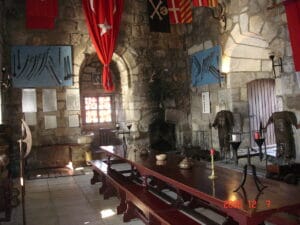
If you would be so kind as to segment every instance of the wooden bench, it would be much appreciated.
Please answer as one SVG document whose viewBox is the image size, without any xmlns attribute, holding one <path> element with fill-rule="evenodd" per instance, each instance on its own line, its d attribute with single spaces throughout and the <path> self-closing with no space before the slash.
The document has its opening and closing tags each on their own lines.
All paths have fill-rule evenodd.
<svg viewBox="0 0 300 225">
<path fill-rule="evenodd" d="M 123 221 L 127 222 L 134 218 L 139 218 L 146 224 L 183 225 L 181 224 L 190 225 L 199 225 L 200 223 L 186 215 L 176 208 L 169 203 L 166 202 L 152 193 L 144 187 L 138 184 L 133 182 L 130 177 L 127 177 L 116 171 L 108 168 L 103 161 L 97 160 L 91 161 L 94 172 L 99 173 L 101 177 L 105 176 L 104 183 L 105 181 L 105 189 L 111 189 L 112 186 L 116 191 L 120 200 L 120 204 L 117 208 L 117 213 L 119 214 L 124 213 L 123 217 Z"/>
</svg>

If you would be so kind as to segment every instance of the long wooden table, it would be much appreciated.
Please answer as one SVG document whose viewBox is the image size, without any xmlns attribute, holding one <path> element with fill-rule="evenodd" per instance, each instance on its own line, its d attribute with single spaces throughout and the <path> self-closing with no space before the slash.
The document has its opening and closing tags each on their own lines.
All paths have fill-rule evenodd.
<svg viewBox="0 0 300 225">
<path fill-rule="evenodd" d="M 268 179 L 261 179 L 262 183 L 267 186 L 262 192 L 258 192 L 253 179 L 252 175 L 249 175 L 243 189 L 237 192 L 233 192 L 239 185 L 242 177 L 242 173 L 237 171 L 221 167 L 215 166 L 215 174 L 217 178 L 212 180 L 207 177 L 211 174 L 210 164 L 203 162 L 196 162 L 192 168 L 187 170 L 178 168 L 178 164 L 182 160 L 182 156 L 176 154 L 168 153 L 165 164 L 157 163 L 154 151 L 145 156 L 138 153 L 129 151 L 125 156 L 122 146 L 101 146 L 100 149 L 110 157 L 116 157 L 129 163 L 137 169 L 142 176 L 147 177 L 151 176 L 156 178 L 171 185 L 177 189 L 181 190 L 199 199 L 208 203 L 232 218 L 240 224 L 245 225 L 255 225 L 263 223 L 271 214 L 282 211 L 291 212 L 296 211 L 300 209 L 300 200 L 299 195 L 300 191 L 300 187 Z"/>
</svg>

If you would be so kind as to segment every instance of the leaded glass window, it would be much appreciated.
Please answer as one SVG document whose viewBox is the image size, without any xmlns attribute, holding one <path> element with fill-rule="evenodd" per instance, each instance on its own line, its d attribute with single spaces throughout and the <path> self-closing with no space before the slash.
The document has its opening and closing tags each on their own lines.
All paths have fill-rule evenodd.
<svg viewBox="0 0 300 225">
<path fill-rule="evenodd" d="M 85 121 L 86 124 L 99 123 L 108 123 L 112 122 L 112 100 L 111 96 L 101 96 L 99 97 L 84 97 Z"/>
</svg>

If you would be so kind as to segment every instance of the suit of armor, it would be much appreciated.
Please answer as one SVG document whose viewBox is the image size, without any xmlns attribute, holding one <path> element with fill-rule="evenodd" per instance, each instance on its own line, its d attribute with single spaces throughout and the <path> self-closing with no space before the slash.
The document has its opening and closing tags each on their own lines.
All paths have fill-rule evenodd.
<svg viewBox="0 0 300 225">
<path fill-rule="evenodd" d="M 297 119 L 294 113 L 289 111 L 282 111 L 280 112 L 276 112 L 272 113 L 272 114 L 268 120 L 266 127 L 273 122 L 274 124 L 275 135 L 277 147 L 277 157 L 281 158 L 282 157 L 288 160 L 296 157 L 295 144 L 294 138 L 293 135 L 292 125 L 293 125 L 297 128 L 298 128 L 297 123 Z"/>
<path fill-rule="evenodd" d="M 229 152 L 230 148 L 230 133 L 232 132 L 232 128 L 234 125 L 234 121 L 232 112 L 227 110 L 222 110 L 218 112 L 212 125 L 214 128 L 218 129 L 218 131 L 219 143 L 222 157 L 225 155 L 223 154 Z"/>
</svg>

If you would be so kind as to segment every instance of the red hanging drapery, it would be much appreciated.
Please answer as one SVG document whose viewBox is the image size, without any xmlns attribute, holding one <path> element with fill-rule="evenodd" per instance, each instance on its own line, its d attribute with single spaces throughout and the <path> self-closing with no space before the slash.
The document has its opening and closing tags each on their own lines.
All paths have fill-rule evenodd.
<svg viewBox="0 0 300 225">
<path fill-rule="evenodd" d="M 86 18 L 86 22 L 91 39 L 94 46 L 96 50 L 98 57 L 103 64 L 102 81 L 103 86 L 106 91 L 114 91 L 114 86 L 110 70 L 109 65 L 111 61 L 120 27 L 121 17 L 123 10 L 124 0 L 82 0 L 84 10 Z"/>
<path fill-rule="evenodd" d="M 29 29 L 53 29 L 55 24 L 55 19 L 58 15 L 58 0 L 26 0 L 26 27 Z"/>
<path fill-rule="evenodd" d="M 295 68 L 296 71 L 300 71 L 300 0 L 285 0 L 284 3 L 286 11 L 289 32 L 291 44 L 293 55 L 294 60 Z"/>
</svg>

